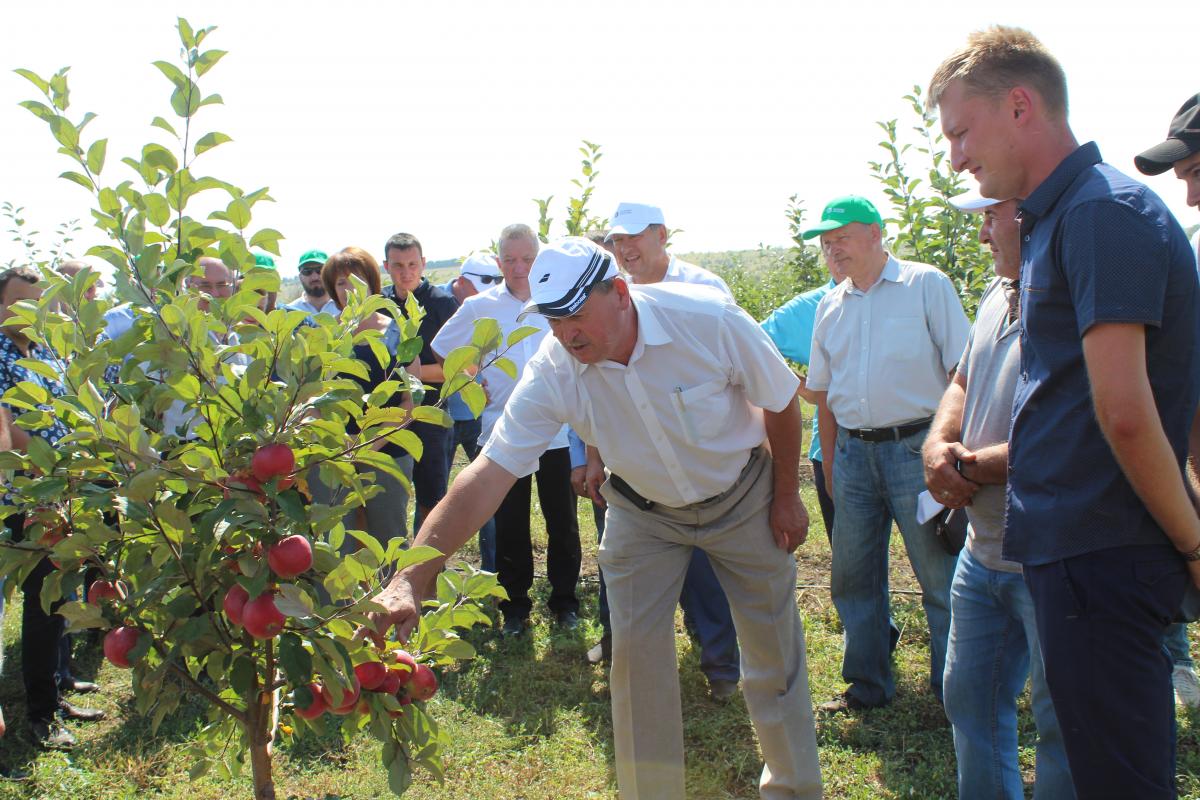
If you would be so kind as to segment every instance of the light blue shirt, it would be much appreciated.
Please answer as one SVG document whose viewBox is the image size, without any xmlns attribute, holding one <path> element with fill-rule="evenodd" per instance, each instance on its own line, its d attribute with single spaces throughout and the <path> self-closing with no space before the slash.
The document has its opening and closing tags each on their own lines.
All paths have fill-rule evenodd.
<svg viewBox="0 0 1200 800">
<path fill-rule="evenodd" d="M 811 352 L 812 336 L 817 308 L 822 298 L 832 290 L 836 284 L 831 281 L 825 285 L 798 295 L 776 310 L 760 325 L 783 355 L 794 362 L 808 366 Z M 821 461 L 821 452 L 817 416 L 814 412 L 812 423 L 812 439 L 809 450 L 809 460 Z"/>
</svg>

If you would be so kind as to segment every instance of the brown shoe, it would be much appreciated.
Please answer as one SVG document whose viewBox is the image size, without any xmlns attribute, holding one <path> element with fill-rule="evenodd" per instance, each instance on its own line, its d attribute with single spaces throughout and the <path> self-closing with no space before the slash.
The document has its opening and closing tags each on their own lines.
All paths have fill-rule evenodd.
<svg viewBox="0 0 1200 800">
<path fill-rule="evenodd" d="M 738 692 L 738 685 L 737 681 L 722 680 L 710 680 L 709 684 L 710 692 L 712 699 L 716 701 L 722 702 L 730 700 Z"/>
<path fill-rule="evenodd" d="M 876 707 L 865 704 L 847 692 L 845 692 L 832 700 L 824 703 L 817 706 L 817 712 L 828 715 L 834 715 L 859 711 L 864 711 Z"/>
</svg>

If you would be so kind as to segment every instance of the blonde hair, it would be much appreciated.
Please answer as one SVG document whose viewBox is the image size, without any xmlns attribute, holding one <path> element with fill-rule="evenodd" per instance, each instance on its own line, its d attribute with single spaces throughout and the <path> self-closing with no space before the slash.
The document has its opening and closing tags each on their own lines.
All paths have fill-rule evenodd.
<svg viewBox="0 0 1200 800">
<path fill-rule="evenodd" d="M 936 109 L 946 88 L 955 80 L 962 80 L 969 94 L 991 96 L 1001 95 L 1016 86 L 1024 85 L 1033 89 L 1041 96 L 1050 117 L 1065 120 L 1068 108 L 1066 78 L 1062 66 L 1034 35 L 1019 27 L 993 26 L 985 30 L 971 33 L 965 46 L 951 55 L 935 70 L 928 89 L 928 106 Z"/>
</svg>

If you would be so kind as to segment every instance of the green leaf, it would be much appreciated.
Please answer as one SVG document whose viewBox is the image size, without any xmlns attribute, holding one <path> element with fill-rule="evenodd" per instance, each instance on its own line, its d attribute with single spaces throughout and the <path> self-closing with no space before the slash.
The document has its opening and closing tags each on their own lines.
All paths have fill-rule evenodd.
<svg viewBox="0 0 1200 800">
<path fill-rule="evenodd" d="M 254 684 L 257 671 L 255 661 L 245 655 L 239 655 L 234 660 L 229 673 L 230 686 L 240 695 L 245 696 L 251 691 Z"/>
<path fill-rule="evenodd" d="M 387 433 L 385 438 L 390 442 L 398 445 L 405 449 L 415 460 L 420 461 L 423 454 L 423 443 L 419 437 L 412 431 L 405 429 L 399 429 Z"/>
<path fill-rule="evenodd" d="M 65 171 L 58 177 L 69 180 L 81 186 L 90 191 L 95 191 L 94 183 L 86 176 L 78 172 L 72 171 Z"/>
<path fill-rule="evenodd" d="M 233 139 L 224 133 L 216 132 L 211 132 L 201 137 L 195 142 L 194 153 L 197 156 L 221 144 L 231 141 Z"/>
<path fill-rule="evenodd" d="M 16 361 L 16 366 L 22 367 L 41 376 L 45 377 L 52 381 L 61 381 L 63 378 L 62 374 L 49 363 L 39 359 L 21 358 Z"/>
<path fill-rule="evenodd" d="M 542 330 L 533 326 L 521 326 L 510 333 L 506 340 L 506 346 L 510 348 L 521 341 L 540 332 Z"/>
<path fill-rule="evenodd" d="M 412 415 L 414 420 L 444 427 L 451 427 L 453 422 L 448 413 L 442 409 L 432 406 L 419 406 L 413 409 Z"/>
<path fill-rule="evenodd" d="M 47 475 L 53 472 L 57 459 L 56 453 L 52 446 L 40 436 L 32 435 L 29 439 L 26 451 L 31 462 Z"/>
<path fill-rule="evenodd" d="M 482 387 L 478 383 L 472 382 L 463 387 L 458 394 L 466 404 L 476 418 L 479 417 L 487 402 L 486 394 Z"/>
<path fill-rule="evenodd" d="M 392 760 L 388 767 L 388 787 L 397 796 L 403 795 L 412 784 L 412 775 L 408 760 L 405 756 L 401 755 Z"/>
<path fill-rule="evenodd" d="M 87 166 L 89 170 L 93 175 L 97 175 L 102 171 L 105 160 L 107 143 L 107 139 L 97 139 L 88 149 L 86 159 Z"/>
<path fill-rule="evenodd" d="M 175 126 L 166 120 L 162 119 L 161 116 L 155 116 L 157 117 L 149 124 L 157 128 L 160 128 L 173 136 L 179 137 L 179 133 L 175 133 Z"/>
<path fill-rule="evenodd" d="M 72 601 L 62 605 L 56 612 L 66 619 L 68 631 L 77 631 L 89 628 L 103 628 L 107 626 L 100 607 L 82 602 Z"/>
<path fill-rule="evenodd" d="M 313 660 L 311 654 L 305 649 L 299 636 L 294 633 L 286 632 L 280 636 L 278 650 L 280 664 L 289 682 L 297 687 L 303 687 L 312 679 Z"/>
<path fill-rule="evenodd" d="M 151 63 L 179 90 L 187 88 L 190 82 L 186 75 L 174 64 L 166 61 L 159 60 Z M 186 116 L 184 113 L 179 116 Z"/>
<path fill-rule="evenodd" d="M 276 255 L 279 255 L 279 241 L 285 238 L 279 231 L 268 228 L 264 228 L 253 235 L 249 241 L 250 247 L 260 247 Z"/>
<path fill-rule="evenodd" d="M 44 94 L 50 94 L 50 86 L 49 82 L 30 70 L 22 68 L 17 68 L 14 72 L 32 83 Z"/>
<path fill-rule="evenodd" d="M 279 594 L 276 599 L 276 605 L 280 612 L 287 616 L 301 619 L 311 616 L 313 609 L 313 604 L 311 600 L 303 590 L 295 584 L 283 583 L 279 585 Z"/>
<path fill-rule="evenodd" d="M 512 360 L 506 357 L 500 357 L 491 362 L 490 366 L 496 367 L 505 373 L 513 380 L 517 380 L 518 372 L 516 365 Z"/>
<path fill-rule="evenodd" d="M 444 375 L 449 378 L 462 372 L 466 367 L 477 364 L 480 354 L 480 348 L 473 346 L 463 346 L 453 350 L 446 356 L 443 366 Z"/>
<path fill-rule="evenodd" d="M 189 80 L 183 88 L 176 88 L 172 93 L 170 100 L 172 108 L 179 117 L 184 118 L 193 116 L 201 105 L 199 89 L 194 83 Z"/>
<path fill-rule="evenodd" d="M 468 660 L 473 659 L 476 655 L 476 649 L 468 642 L 461 639 L 450 639 L 441 649 L 442 653 L 452 658 L 459 660 Z"/>
<path fill-rule="evenodd" d="M 495 349 L 499 346 L 501 335 L 500 325 L 495 319 L 483 318 L 475 321 L 474 327 L 470 343 L 485 353 Z"/>
<path fill-rule="evenodd" d="M 168 540 L 177 545 L 181 543 L 192 535 L 192 527 L 191 520 L 185 512 L 169 502 L 161 502 L 155 508 L 155 514 Z"/>
<path fill-rule="evenodd" d="M 198 76 L 202 76 L 214 66 L 228 52 L 216 49 L 212 49 L 200 54 L 195 64 L 196 72 Z"/>
<path fill-rule="evenodd" d="M 150 469 L 138 473 L 124 485 L 123 494 L 131 500 L 138 502 L 148 502 L 154 499 L 161 482 L 166 474 L 156 469 Z"/>
</svg>

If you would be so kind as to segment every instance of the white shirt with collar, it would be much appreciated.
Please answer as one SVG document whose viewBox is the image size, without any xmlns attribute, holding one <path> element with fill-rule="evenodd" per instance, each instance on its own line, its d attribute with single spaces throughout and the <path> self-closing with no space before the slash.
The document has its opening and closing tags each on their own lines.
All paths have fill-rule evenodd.
<svg viewBox="0 0 1200 800">
<path fill-rule="evenodd" d="M 475 322 L 480 319 L 490 318 L 497 321 L 505 338 L 514 330 L 526 326 L 540 328 L 539 333 L 532 335 L 517 343 L 504 354 L 516 365 L 518 378 L 524 373 L 527 364 L 537 351 L 549 330 L 548 322 L 539 314 L 531 314 L 518 322 L 517 318 L 525 304 L 508 290 L 505 282 L 466 299 L 455 314 L 444 324 L 431 343 L 432 350 L 443 359 L 456 348 L 470 344 Z M 482 431 L 478 442 L 486 443 L 518 382 L 502 370 L 493 366 L 483 370 L 480 374 L 486 385 L 488 402 L 481 415 Z M 566 429 L 562 428 L 541 450 L 562 448 L 568 446 Z"/>
<path fill-rule="evenodd" d="M 327 313 L 336 318 L 340 313 L 336 303 L 333 299 L 329 299 L 319 308 L 307 300 L 308 295 L 302 294 L 298 299 L 282 307 L 287 310 L 294 310 L 303 311 L 311 315 L 322 313 Z"/>
<path fill-rule="evenodd" d="M 638 338 L 627 366 L 612 361 L 582 365 L 552 337 L 547 337 L 526 369 L 482 454 L 516 476 L 528 475 L 536 468 L 538 455 L 565 422 L 585 441 L 598 447 L 606 465 L 644 497 L 670 507 L 682 507 L 720 494 L 734 485 L 752 450 L 766 439 L 762 411 L 782 412 L 793 400 L 799 383 L 761 327 L 735 304 L 713 292 L 664 283 L 629 287 L 637 314 Z"/>
<path fill-rule="evenodd" d="M 890 427 L 932 416 L 948 383 L 948 375 L 963 354 L 970 326 L 954 286 L 947 276 L 931 266 L 915 262 L 901 261 L 890 255 L 878 280 L 864 293 L 847 278 L 823 298 L 816 313 L 807 383 L 809 389 L 827 392 L 827 402 L 840 427 L 854 429 Z"/>
</svg>

